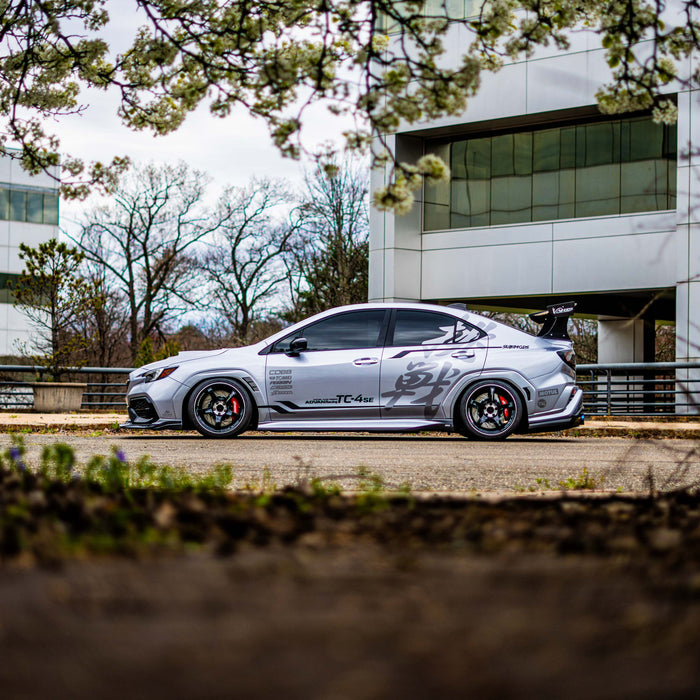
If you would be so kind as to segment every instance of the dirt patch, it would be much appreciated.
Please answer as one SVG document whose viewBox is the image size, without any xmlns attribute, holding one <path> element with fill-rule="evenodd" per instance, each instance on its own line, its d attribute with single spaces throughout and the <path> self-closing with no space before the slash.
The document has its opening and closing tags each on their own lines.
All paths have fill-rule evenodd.
<svg viewBox="0 0 700 700">
<path fill-rule="evenodd" d="M 348 498 L 311 485 L 269 494 L 233 494 L 197 490 L 113 489 L 79 480 L 62 483 L 28 473 L 0 472 L 0 686 L 9 698 L 270 698 L 424 698 L 428 697 L 543 698 L 695 698 L 700 688 L 700 497 L 685 492 L 654 498 L 553 496 L 547 499 L 501 499 L 388 497 L 370 490 Z"/>
</svg>

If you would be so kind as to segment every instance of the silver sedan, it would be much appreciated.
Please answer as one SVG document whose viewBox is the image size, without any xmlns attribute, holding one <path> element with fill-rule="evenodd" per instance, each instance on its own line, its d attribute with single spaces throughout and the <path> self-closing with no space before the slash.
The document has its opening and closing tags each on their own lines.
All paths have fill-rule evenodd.
<svg viewBox="0 0 700 700">
<path fill-rule="evenodd" d="M 399 431 L 432 430 L 457 431 L 473 439 L 500 440 L 515 432 L 539 432 L 566 429 L 582 422 L 582 391 L 575 383 L 575 355 L 565 328 L 575 303 L 558 304 L 531 317 L 543 325 L 537 337 L 466 310 L 462 305 L 444 306 L 414 303 L 369 303 L 338 308 L 315 315 L 252 346 L 203 352 L 186 352 L 142 367 L 130 373 L 127 400 L 130 419 L 123 427 L 155 429 L 195 429 L 207 437 L 232 437 L 251 429 L 275 431 Z"/>
</svg>

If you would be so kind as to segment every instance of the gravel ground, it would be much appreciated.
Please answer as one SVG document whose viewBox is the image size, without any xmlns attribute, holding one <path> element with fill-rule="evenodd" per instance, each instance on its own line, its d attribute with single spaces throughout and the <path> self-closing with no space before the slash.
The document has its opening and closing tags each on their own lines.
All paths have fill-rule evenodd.
<svg viewBox="0 0 700 700">
<path fill-rule="evenodd" d="M 232 440 L 208 440 L 192 434 L 112 434 L 99 431 L 94 435 L 69 432 L 58 434 L 32 434 L 24 436 L 31 461 L 37 462 L 43 446 L 58 441 L 72 445 L 82 463 L 94 454 L 107 454 L 118 445 L 131 460 L 147 454 L 158 464 L 167 464 L 200 473 L 221 462 L 233 465 L 234 487 L 259 489 L 295 485 L 314 476 L 335 483 L 347 490 L 357 489 L 366 472 L 379 474 L 388 489 L 408 484 L 415 492 L 517 492 L 535 490 L 559 490 L 559 482 L 579 478 L 587 470 L 597 488 L 613 491 L 648 491 L 650 473 L 657 489 L 667 489 L 700 483 L 700 443 L 696 440 L 541 437 L 515 437 L 499 443 L 470 442 L 460 437 L 437 435 L 305 435 L 251 434 Z M 12 436 L 0 433 L 0 448 L 9 445 Z"/>
</svg>

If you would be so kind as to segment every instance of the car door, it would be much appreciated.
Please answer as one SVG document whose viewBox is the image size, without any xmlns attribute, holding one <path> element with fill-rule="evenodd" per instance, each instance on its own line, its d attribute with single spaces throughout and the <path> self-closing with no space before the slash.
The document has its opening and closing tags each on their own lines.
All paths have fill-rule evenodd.
<svg viewBox="0 0 700 700">
<path fill-rule="evenodd" d="M 384 309 L 368 309 L 359 311 L 344 312 L 318 321 L 296 331 L 274 344 L 266 359 L 266 387 L 271 421 L 379 419 L 379 376 L 382 346 L 390 312 Z M 308 348 L 298 353 L 290 352 L 291 341 L 304 337 Z"/>
<path fill-rule="evenodd" d="M 484 365 L 488 346 L 487 337 L 484 332 L 454 316 L 437 312 L 405 309 L 398 309 L 395 315 L 382 356 L 380 383 L 381 417 L 386 418 L 400 418 L 431 419 L 437 415 L 441 404 L 451 387 L 467 373 L 480 373 Z"/>
</svg>

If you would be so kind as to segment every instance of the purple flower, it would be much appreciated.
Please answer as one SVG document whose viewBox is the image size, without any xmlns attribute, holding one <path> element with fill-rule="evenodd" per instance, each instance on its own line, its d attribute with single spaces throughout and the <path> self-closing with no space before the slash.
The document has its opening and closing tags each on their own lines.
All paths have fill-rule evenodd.
<svg viewBox="0 0 700 700">
<path fill-rule="evenodd" d="M 121 449 L 117 449 L 115 455 L 118 461 L 122 463 L 126 463 L 127 459 L 125 454 Z"/>
<path fill-rule="evenodd" d="M 10 458 L 14 464 L 16 468 L 23 472 L 26 470 L 26 466 L 21 458 L 21 452 L 19 448 L 15 446 L 10 447 L 8 453 Z"/>
</svg>

